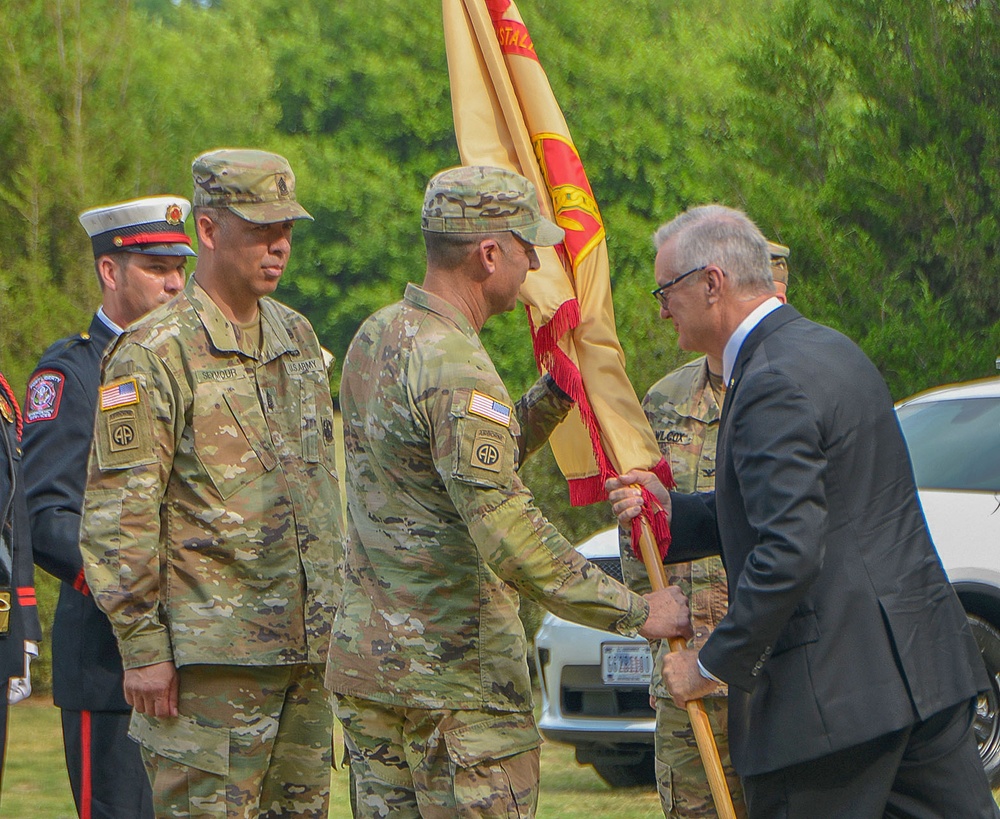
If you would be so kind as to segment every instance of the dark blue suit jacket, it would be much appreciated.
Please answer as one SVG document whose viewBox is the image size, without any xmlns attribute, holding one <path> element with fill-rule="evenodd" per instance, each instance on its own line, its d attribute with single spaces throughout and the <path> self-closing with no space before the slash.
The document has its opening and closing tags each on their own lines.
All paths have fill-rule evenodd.
<svg viewBox="0 0 1000 819">
<path fill-rule="evenodd" d="M 20 677 L 24 675 L 25 659 L 24 640 L 39 641 L 42 637 L 35 598 L 31 540 L 25 499 L 21 447 L 17 439 L 16 424 L 0 414 L 0 529 L 3 533 L 4 545 L 3 567 L 0 571 L 0 578 L 5 592 L 9 593 L 11 605 L 7 631 L 0 635 L 0 693 L 3 700 L 0 713 L 6 713 L 6 680 L 12 676 Z M 0 730 L 0 767 L 3 761 L 3 730 Z M 6 393 L 0 386 L 0 394 L 8 404 Z"/>
<path fill-rule="evenodd" d="M 56 706 L 69 710 L 130 711 L 122 690 L 123 668 L 111 624 L 94 602 L 85 583 L 79 543 L 79 525 L 97 402 L 102 356 L 115 334 L 95 315 L 88 333 L 56 341 L 41 357 L 32 380 L 45 370 L 63 376 L 55 417 L 49 409 L 33 421 L 31 387 L 25 405 L 24 466 L 36 564 L 62 581 L 52 630 L 53 693 Z"/>
<path fill-rule="evenodd" d="M 730 581 L 729 612 L 698 655 L 707 669 L 730 684 L 730 745 L 735 771 L 744 776 L 768 772 L 859 744 L 912 724 L 988 688 L 985 671 L 963 610 L 939 562 L 919 504 L 910 461 L 887 388 L 878 372 L 857 346 L 841 334 L 807 320 L 788 305 L 768 315 L 747 337 L 738 355 L 723 408 L 717 455 L 715 496 L 674 496 L 672 560 L 685 560 L 685 552 L 721 547 Z"/>
</svg>

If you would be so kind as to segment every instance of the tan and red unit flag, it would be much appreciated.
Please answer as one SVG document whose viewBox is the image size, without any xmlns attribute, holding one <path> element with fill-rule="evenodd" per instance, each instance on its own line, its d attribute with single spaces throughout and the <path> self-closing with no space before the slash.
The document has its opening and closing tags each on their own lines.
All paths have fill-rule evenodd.
<svg viewBox="0 0 1000 819">
<path fill-rule="evenodd" d="M 519 294 L 527 306 L 538 368 L 549 371 L 562 389 L 576 399 L 580 415 L 571 414 L 549 439 L 557 461 L 569 483 L 571 503 L 578 506 L 605 498 L 604 480 L 634 468 L 653 469 L 668 488 L 674 484 L 669 466 L 661 457 L 651 429 L 625 373 L 624 356 L 616 336 L 604 226 L 592 189 L 525 25 L 512 0 L 443 0 L 444 24 L 456 137 L 463 163 L 499 166 L 517 171 L 535 183 L 542 212 L 566 231 L 564 243 L 556 248 L 537 248 L 541 268 L 530 273 Z M 710 725 L 702 701 L 691 701 L 686 707 L 721 819 L 736 818 Z M 667 578 L 656 547 L 664 557 L 670 534 L 663 513 L 648 492 L 644 512 L 652 538 L 637 518 L 633 521 L 632 544 L 645 563 L 653 589 L 665 587 Z M 673 651 L 684 647 L 683 638 L 670 641 Z"/>
<path fill-rule="evenodd" d="M 456 138 L 463 163 L 499 166 L 517 171 L 535 183 L 543 213 L 567 231 L 564 243 L 556 248 L 537 248 L 541 268 L 530 273 L 519 295 L 527 307 L 536 361 L 577 404 L 579 410 L 557 428 L 550 440 L 557 463 L 567 479 L 572 505 L 583 505 L 605 499 L 604 480 L 633 468 L 654 469 L 666 485 L 673 486 L 669 465 L 661 457 L 657 444 L 626 374 L 624 356 L 616 335 L 604 224 L 584 168 L 523 21 L 512 0 L 443 0 L 445 35 Z M 648 516 L 661 549 L 670 540 L 662 515 Z"/>
</svg>

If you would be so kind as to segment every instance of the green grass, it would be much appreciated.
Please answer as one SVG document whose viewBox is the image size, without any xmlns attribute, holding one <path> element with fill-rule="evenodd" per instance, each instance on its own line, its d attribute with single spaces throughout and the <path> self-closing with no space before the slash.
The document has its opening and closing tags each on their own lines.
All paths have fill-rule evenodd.
<svg viewBox="0 0 1000 819">
<path fill-rule="evenodd" d="M 77 819 L 63 759 L 59 713 L 48 698 L 33 698 L 10 709 L 10 728 L 0 814 L 5 819 Z M 655 819 L 662 817 L 655 789 L 612 789 L 599 779 L 593 769 L 576 763 L 572 747 L 547 742 L 543 747 L 541 763 L 541 793 L 537 815 L 538 819 Z M 347 775 L 343 770 L 332 773 L 332 791 L 330 819 L 350 819 L 347 789 Z"/>
<path fill-rule="evenodd" d="M 11 708 L 6 767 L 0 804 L 0 815 L 6 819 L 75 819 L 76 815 L 63 758 L 59 712 L 47 698 L 34 697 Z M 541 796 L 537 816 L 541 819 L 644 819 L 662 816 L 655 791 L 639 789 L 612 789 L 600 780 L 590 767 L 576 764 L 572 748 L 547 742 L 543 748 L 541 766 Z M 343 771 L 333 771 L 330 819 L 350 819 L 347 791 L 347 774 Z"/>
<path fill-rule="evenodd" d="M 59 710 L 53 706 L 50 699 L 38 699 L 34 697 L 10 708 L 5 768 L 3 775 L 3 788 L 0 794 L 0 815 L 8 819 L 75 819 L 76 814 L 63 757 Z"/>
</svg>

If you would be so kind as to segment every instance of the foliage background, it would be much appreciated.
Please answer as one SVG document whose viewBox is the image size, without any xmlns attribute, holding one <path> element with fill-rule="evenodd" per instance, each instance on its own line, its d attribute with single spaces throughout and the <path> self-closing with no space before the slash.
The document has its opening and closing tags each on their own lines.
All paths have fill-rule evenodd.
<svg viewBox="0 0 1000 819">
<path fill-rule="evenodd" d="M 990 375 L 1000 348 L 997 187 L 1000 182 L 1000 6 L 993 0 L 622 0 L 602 7 L 582 0 L 522 0 L 518 3 L 584 160 L 606 222 L 618 324 L 631 378 L 638 393 L 684 358 L 650 298 L 653 230 L 683 208 L 714 200 L 745 209 L 769 237 L 791 247 L 791 299 L 805 315 L 843 330 L 867 351 L 898 398 L 938 383 Z M 340 360 L 358 323 L 374 309 L 398 298 L 407 280 L 421 280 L 424 262 L 417 217 L 425 180 L 456 161 L 439 4 L 388 0 L 346 3 L 319 0 L 23 0 L 0 5 L 0 354 L 0 365 L 20 393 L 38 356 L 53 339 L 84 329 L 99 300 L 88 239 L 75 218 L 82 209 L 127 198 L 171 191 L 190 195 L 190 159 L 219 146 L 253 146 L 284 153 L 296 170 L 299 196 L 317 221 L 296 227 L 295 255 L 278 295 L 310 317 L 321 340 Z M 611 523 L 602 508 L 569 510 L 550 455 L 543 452 L 524 472 L 542 507 L 572 539 Z M 521 311 L 493 319 L 483 337 L 514 395 L 536 377 Z"/>
</svg>

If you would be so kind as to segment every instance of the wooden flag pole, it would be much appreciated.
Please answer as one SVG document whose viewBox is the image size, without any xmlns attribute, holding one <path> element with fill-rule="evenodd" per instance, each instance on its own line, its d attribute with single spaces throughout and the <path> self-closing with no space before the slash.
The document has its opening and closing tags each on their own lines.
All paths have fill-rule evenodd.
<svg viewBox="0 0 1000 819">
<path fill-rule="evenodd" d="M 687 702 L 686 708 L 710 787 L 717 813 L 721 819 L 737 819 L 712 729 L 701 699 Z M 642 557 L 654 591 L 664 588 L 669 584 L 659 552 L 647 523 L 643 521 L 640 542 Z M 668 640 L 671 651 L 677 651 L 686 648 L 686 641 L 679 637 Z"/>
</svg>

